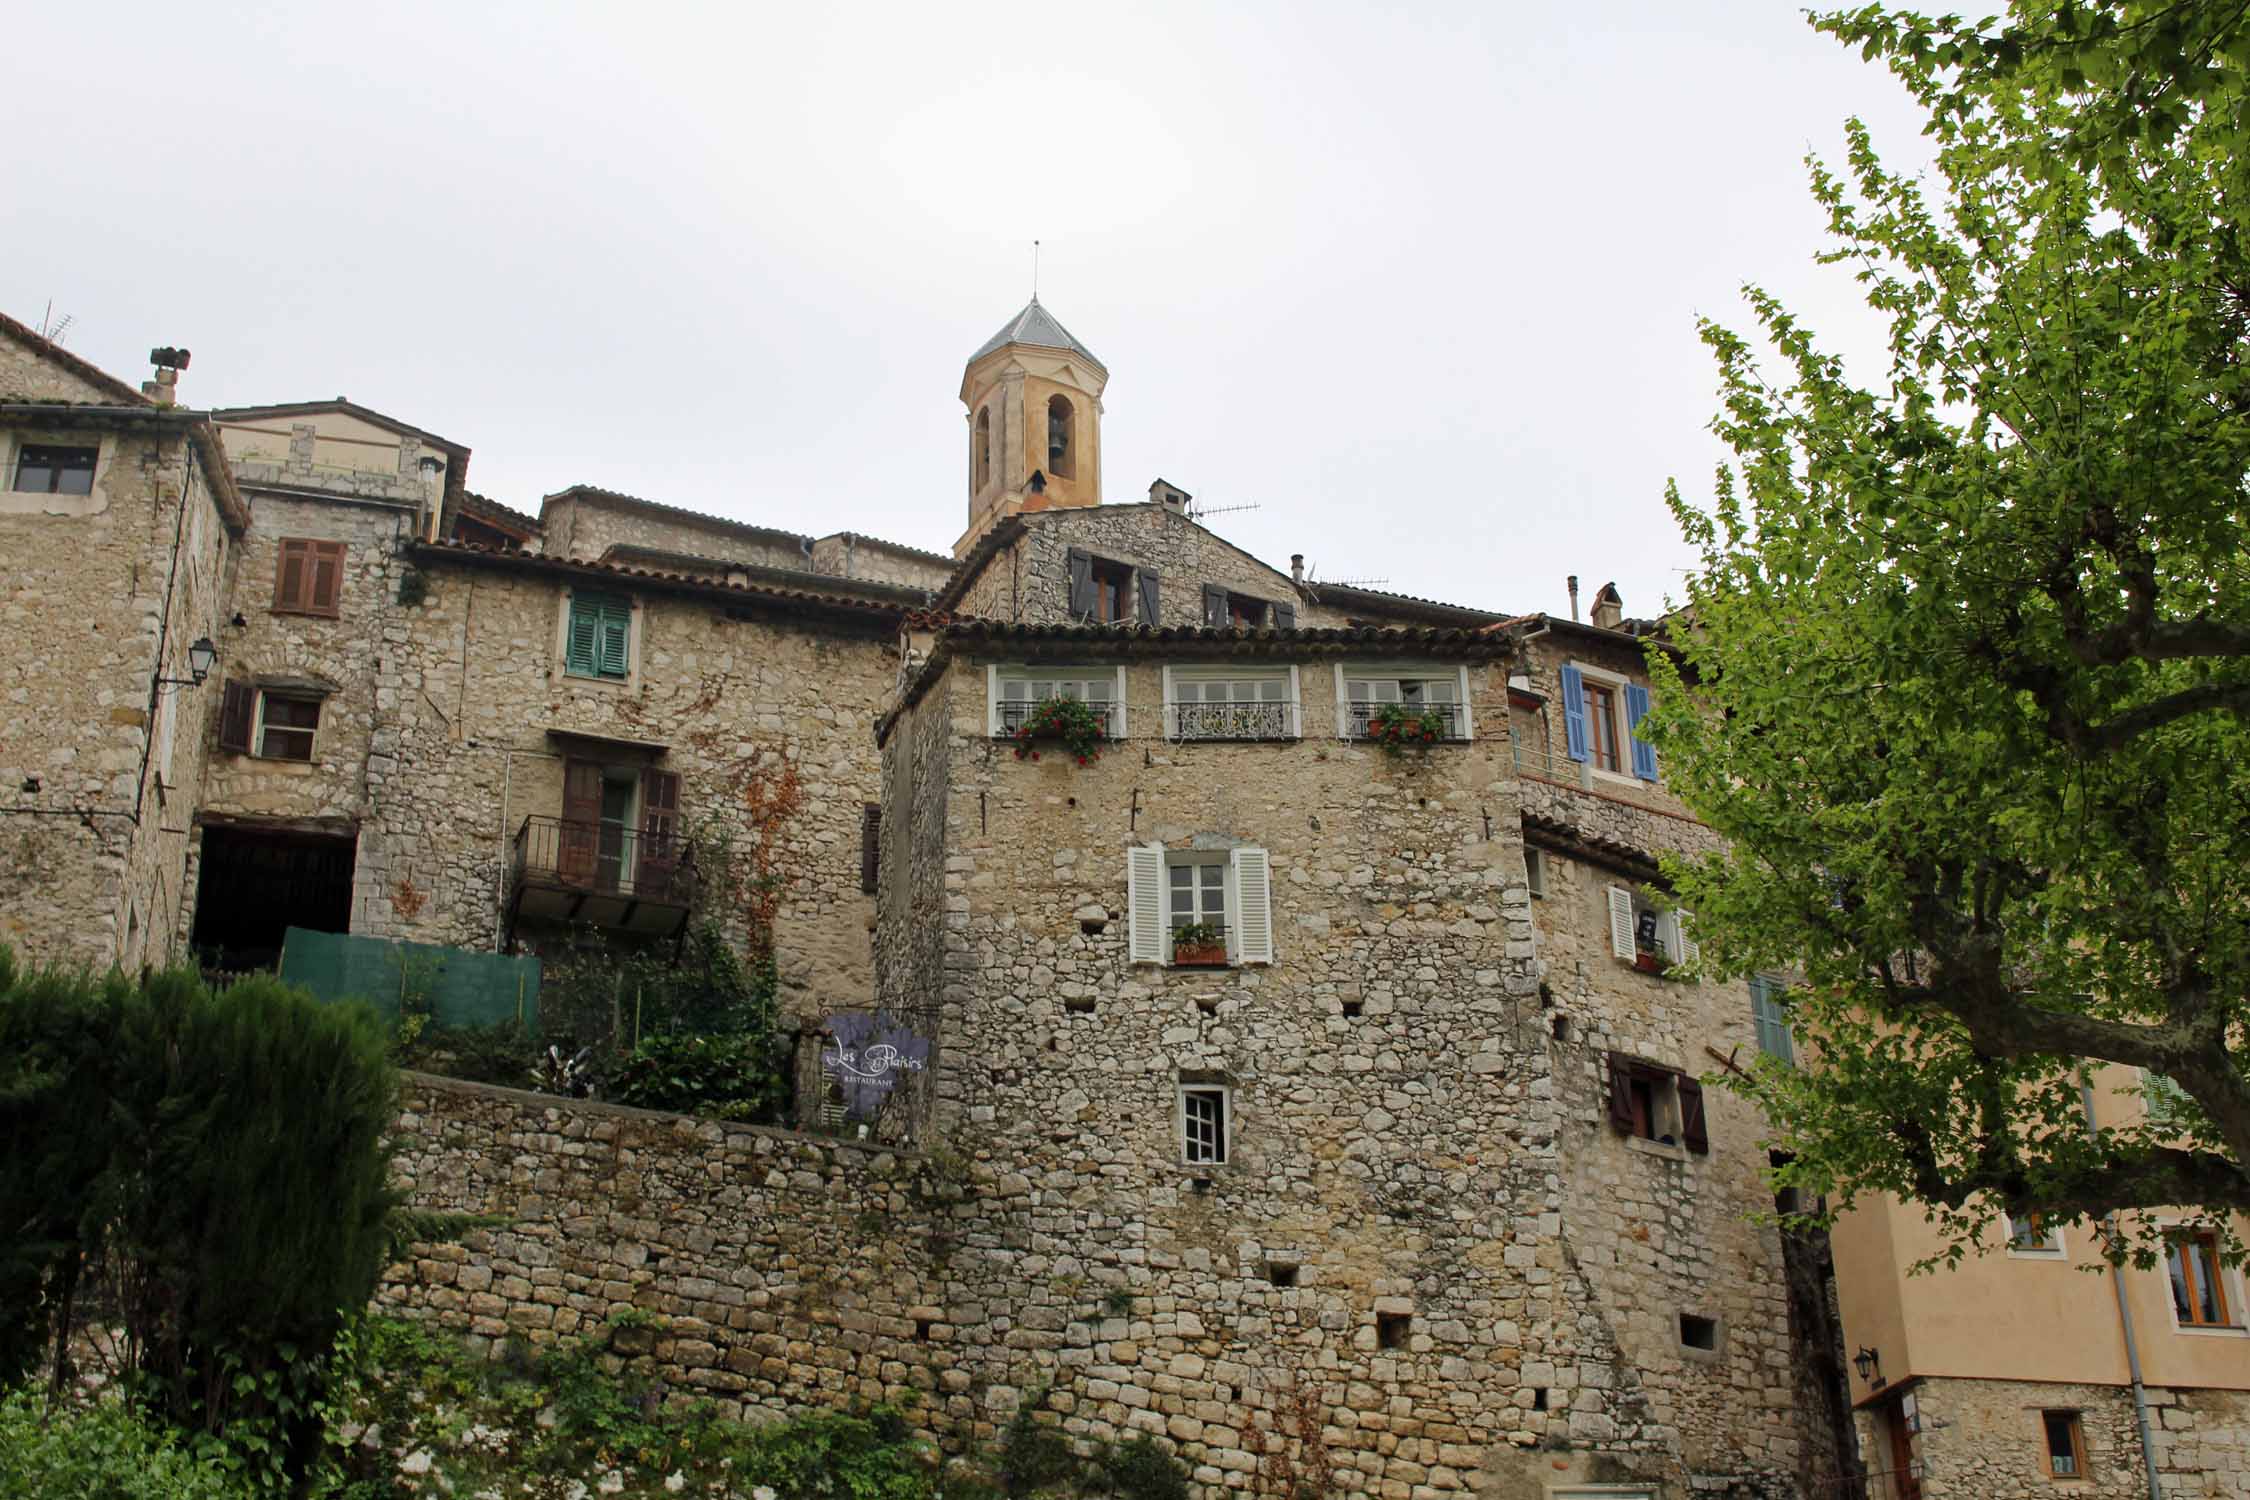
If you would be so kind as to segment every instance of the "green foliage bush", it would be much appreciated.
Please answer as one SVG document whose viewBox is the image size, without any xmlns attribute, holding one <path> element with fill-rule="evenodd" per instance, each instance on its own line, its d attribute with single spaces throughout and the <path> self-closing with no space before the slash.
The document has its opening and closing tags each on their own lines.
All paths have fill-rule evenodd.
<svg viewBox="0 0 2250 1500">
<path fill-rule="evenodd" d="M 125 1402 L 110 1399 L 44 1416 L 42 1401 L 27 1391 L 0 1395 L 0 1495 L 35 1500 L 240 1500 L 247 1494 L 217 1463 L 195 1457 L 172 1435 L 143 1421 Z"/>
<path fill-rule="evenodd" d="M 1187 1500 L 1189 1492 L 1188 1476 L 1180 1463 L 1143 1432 L 1124 1444 L 1106 1450 L 1100 1458 L 1097 1470 L 1111 1492 L 1125 1500 Z"/>
<path fill-rule="evenodd" d="M 379 1024 L 362 1008 L 323 1005 L 269 977 L 244 980 L 215 995 L 191 973 L 165 972 L 139 980 L 39 970 L 16 973 L 0 999 L 0 1217 L 13 1230 L 0 1245 L 0 1385 L 22 1380 L 58 1346 L 57 1332 L 94 1314 L 123 1331 L 128 1358 L 116 1373 L 154 1414 L 186 1430 L 224 1439 L 225 1456 L 264 1483 L 303 1473 L 317 1444 L 324 1361 L 344 1317 L 371 1297 L 389 1248 L 388 1220 L 399 1199 L 388 1181 L 396 1078 Z"/>
<path fill-rule="evenodd" d="M 642 1107 L 708 1115 L 724 1119 L 771 1123 L 783 1119 L 789 1100 L 786 1072 L 769 1039 L 750 1035 L 695 1036 L 675 1035 L 645 1037 L 613 1072 L 606 1095 L 615 1102 Z"/>
</svg>

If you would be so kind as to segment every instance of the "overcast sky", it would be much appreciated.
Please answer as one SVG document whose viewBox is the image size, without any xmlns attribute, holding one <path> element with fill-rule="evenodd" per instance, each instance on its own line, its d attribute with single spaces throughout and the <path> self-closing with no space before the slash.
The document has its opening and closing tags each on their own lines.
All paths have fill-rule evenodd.
<svg viewBox="0 0 2250 1500">
<path fill-rule="evenodd" d="M 1807 149 L 1839 157 L 1843 117 L 1862 114 L 1898 163 L 1923 160 L 1918 118 L 1894 82 L 1771 1 L 1456 6 L 708 5 L 194 6 L 168 3 L 30 7 L 10 17 L 11 70 L 0 118 L 12 140 L 0 308 L 36 325 L 51 298 L 73 351 L 137 382 L 154 343 L 193 349 L 182 400 L 204 407 L 345 396 L 473 447 L 470 487 L 520 509 L 575 481 L 814 534 L 849 528 L 944 552 L 966 522 L 962 363 L 1028 296 L 1031 240 L 1044 241 L 1041 300 L 1106 363 L 1104 492 L 1131 501 L 1160 473 L 1215 508 L 1213 528 L 1279 565 L 1301 550 L 1321 576 L 1508 610 L 1564 609 L 1563 575 L 1618 581 L 1631 613 L 1654 613 L 1690 560 L 1661 501 L 1668 475 L 1700 494 L 1715 460 L 1713 366 L 1694 335 L 1698 313 L 1744 324 L 1739 285 L 1765 283 L 1848 350 L 1874 347 L 1847 275 L 1812 265 L 1822 225 L 1804 186 Z"/>
</svg>

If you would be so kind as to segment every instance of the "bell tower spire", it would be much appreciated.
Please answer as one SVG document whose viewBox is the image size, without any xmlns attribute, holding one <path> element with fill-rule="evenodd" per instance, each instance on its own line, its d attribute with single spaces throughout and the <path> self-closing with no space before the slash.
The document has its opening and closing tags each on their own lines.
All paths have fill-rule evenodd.
<svg viewBox="0 0 2250 1500">
<path fill-rule="evenodd" d="M 965 555 L 996 522 L 1019 511 L 1100 505 L 1100 399 L 1107 382 L 1107 368 L 1041 304 L 1035 292 L 1029 303 L 970 357 L 960 386 L 969 431 L 968 526 L 953 548 L 956 556 Z"/>
</svg>

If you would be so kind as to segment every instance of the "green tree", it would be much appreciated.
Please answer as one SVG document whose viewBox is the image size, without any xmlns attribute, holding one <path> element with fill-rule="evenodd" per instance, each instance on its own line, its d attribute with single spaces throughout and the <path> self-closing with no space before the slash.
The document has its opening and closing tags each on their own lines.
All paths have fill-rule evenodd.
<svg viewBox="0 0 2250 1500">
<path fill-rule="evenodd" d="M 1792 1024 L 1818 1047 L 1801 1072 L 1763 1066 L 1747 1087 L 1776 1119 L 1796 1183 L 1840 1195 L 1891 1190 L 1934 1208 L 1957 1256 L 1998 1207 L 2066 1219 L 2163 1204 L 2250 1211 L 2250 1080 L 2242 1051 L 2250 1018 L 2250 571 L 2245 554 L 2245 475 L 2250 472 L 2250 264 L 2240 234 L 2242 120 L 2209 105 L 2240 94 L 2245 6 L 2021 6 L 1996 30 L 1857 12 L 1820 23 L 1882 56 L 1929 108 L 1940 186 L 1888 171 L 1856 121 L 1843 173 L 1811 163 L 1834 241 L 1822 258 L 1851 268 L 1890 327 L 1884 378 L 1862 384 L 1769 294 L 1747 290 L 1764 346 L 1707 323 L 1723 394 L 1714 429 L 1733 451 L 1707 508 L 1670 499 L 1702 561 L 1678 635 L 1683 660 L 1652 659 L 1675 683 L 1652 727 L 1671 782 L 1732 849 L 1671 868 L 1718 972 L 1793 971 Z M 2082 1115 L 2081 1078 L 2099 1062 L 2149 1070 L 2185 1090 L 2182 1133 Z M 2143 100 L 2168 98 L 2160 124 L 2120 135 Z M 2107 43 L 2078 45 L 2086 17 L 2108 17 Z M 2149 47 L 2150 16 L 2191 41 Z M 2184 84 L 2160 69 L 2174 53 L 2196 59 Z"/>
</svg>

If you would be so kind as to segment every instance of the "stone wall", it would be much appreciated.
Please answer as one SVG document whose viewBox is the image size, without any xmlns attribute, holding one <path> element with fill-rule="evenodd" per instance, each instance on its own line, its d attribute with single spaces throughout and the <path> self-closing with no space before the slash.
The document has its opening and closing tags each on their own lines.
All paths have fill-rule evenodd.
<svg viewBox="0 0 2250 1500">
<path fill-rule="evenodd" d="M 1208 582 L 1262 600 L 1295 605 L 1299 628 L 1345 625 L 1345 613 L 1301 600 L 1291 579 L 1233 546 L 1199 524 L 1160 505 L 1144 502 L 1082 509 L 1062 509 L 1024 514 L 1025 531 L 986 563 L 956 607 L 959 613 L 1015 623 L 1070 623 L 1068 553 L 1075 548 L 1136 569 L 1153 568 L 1160 573 L 1159 612 L 1161 626 L 1194 627 L 1204 624 L 1201 587 Z"/>
<path fill-rule="evenodd" d="M 598 494 L 574 493 L 550 503 L 542 513 L 548 524 L 548 553 L 585 561 L 600 560 L 612 546 L 633 545 L 771 568 L 813 570 L 801 544 L 808 540 L 782 531 L 757 529 L 665 506 L 639 503 Z"/>
<path fill-rule="evenodd" d="M 2111 1500 L 2140 1500 L 2149 1492 L 2130 1388 L 2117 1386 L 1923 1377 L 1912 1385 L 1922 1429 L 1911 1439 L 1924 1500 L 2044 1500 L 2060 1492 Z M 2166 1496 L 2235 1500 L 2250 1495 L 2250 1393 L 2209 1389 L 2177 1390 L 2151 1386 L 2148 1391 L 2155 1462 Z M 2087 1472 L 2082 1479 L 2062 1483 L 2048 1474 L 2041 1415 L 2045 1411 L 2078 1411 L 2086 1445 Z M 1891 1416 L 1868 1408 L 1858 1414 L 1861 1445 L 1873 1475 L 1868 1486 L 1871 1500 L 1896 1500 L 1901 1491 L 1892 1472 Z"/>
<path fill-rule="evenodd" d="M 950 577 L 954 566 L 949 558 L 846 531 L 819 538 L 813 544 L 812 567 L 822 575 L 905 585 L 935 591 Z"/>
</svg>

